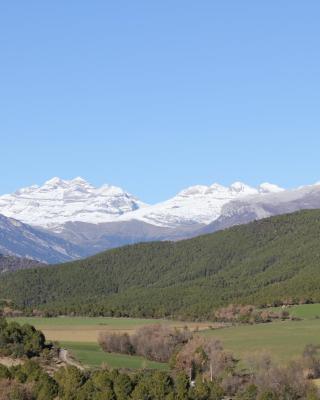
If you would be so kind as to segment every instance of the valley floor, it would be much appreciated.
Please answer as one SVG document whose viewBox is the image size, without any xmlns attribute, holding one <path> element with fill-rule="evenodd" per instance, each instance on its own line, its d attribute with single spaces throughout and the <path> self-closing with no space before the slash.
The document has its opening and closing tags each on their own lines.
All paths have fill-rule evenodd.
<svg viewBox="0 0 320 400">
<path fill-rule="evenodd" d="M 191 323 L 150 319 L 70 317 L 46 318 L 14 318 L 20 323 L 29 323 L 42 330 L 49 340 L 56 340 L 86 367 L 97 367 L 104 363 L 114 368 L 145 368 L 166 369 L 168 365 L 148 361 L 140 357 L 104 353 L 96 342 L 100 332 L 134 333 L 136 329 L 149 324 L 162 323 L 181 328 L 187 326 L 193 330 L 199 330 L 199 334 L 220 339 L 226 348 L 243 360 L 251 355 L 264 352 L 271 355 L 275 359 L 281 362 L 286 362 L 302 355 L 304 347 L 308 344 L 320 345 L 320 304 L 295 306 L 288 308 L 291 314 L 302 319 L 298 321 L 289 320 L 270 323 L 251 325 L 240 325 L 227 328 L 214 329 L 215 325 L 210 323 Z"/>
</svg>

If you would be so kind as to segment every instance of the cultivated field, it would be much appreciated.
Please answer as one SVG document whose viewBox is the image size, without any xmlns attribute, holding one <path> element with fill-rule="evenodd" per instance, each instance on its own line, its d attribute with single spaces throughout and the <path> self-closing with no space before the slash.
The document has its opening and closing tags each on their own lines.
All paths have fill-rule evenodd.
<svg viewBox="0 0 320 400">
<path fill-rule="evenodd" d="M 49 318 L 27 317 L 11 318 L 21 324 L 28 323 L 43 331 L 48 340 L 67 341 L 71 342 L 92 343 L 97 341 L 100 332 L 133 333 L 137 329 L 143 326 L 153 324 L 167 324 L 174 327 L 181 328 L 187 326 L 192 330 L 198 329 L 205 330 L 214 324 L 206 323 L 202 323 L 184 322 L 163 320 L 147 319 L 119 318 L 95 317 L 63 317 Z"/>
</svg>

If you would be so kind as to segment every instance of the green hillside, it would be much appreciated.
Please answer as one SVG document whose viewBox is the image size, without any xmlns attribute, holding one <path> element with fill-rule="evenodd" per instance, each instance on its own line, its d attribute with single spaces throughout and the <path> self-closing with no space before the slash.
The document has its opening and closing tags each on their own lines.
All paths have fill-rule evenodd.
<svg viewBox="0 0 320 400">
<path fill-rule="evenodd" d="M 0 280 L 0 297 L 12 299 L 18 306 L 32 308 L 39 307 L 53 312 L 98 315 L 161 317 L 173 316 L 183 318 L 209 318 L 216 307 L 234 302 L 262 304 L 274 303 L 289 296 L 298 299 L 307 298 L 320 302 L 320 210 L 311 210 L 266 219 L 212 234 L 174 243 L 164 242 L 144 243 L 111 250 L 87 259 L 58 266 L 19 271 L 15 273 L 3 275 Z"/>
</svg>

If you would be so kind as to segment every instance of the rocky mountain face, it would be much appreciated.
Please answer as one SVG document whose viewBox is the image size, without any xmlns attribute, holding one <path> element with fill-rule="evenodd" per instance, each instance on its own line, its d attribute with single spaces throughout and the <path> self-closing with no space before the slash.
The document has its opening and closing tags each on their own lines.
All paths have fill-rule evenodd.
<svg viewBox="0 0 320 400">
<path fill-rule="evenodd" d="M 292 212 L 303 209 L 320 208 L 320 184 L 311 185 L 292 190 L 285 190 L 273 184 L 265 183 L 257 187 L 251 187 L 238 181 L 228 187 L 216 184 L 210 186 L 198 185 L 183 190 L 169 200 L 153 205 L 148 205 L 120 188 L 108 185 L 97 188 L 81 178 L 70 180 L 53 178 L 41 186 L 33 186 L 19 190 L 15 193 L 0 196 L 0 213 L 8 217 L 6 228 L 0 226 L 0 234 L 6 230 L 11 234 L 6 233 L 0 236 L 0 251 L 21 256 L 25 256 L 48 262 L 59 262 L 94 254 L 109 248 L 140 242 L 162 240 L 177 240 L 215 231 L 270 216 Z"/>
<path fill-rule="evenodd" d="M 194 224 L 187 226 L 182 226 L 175 228 L 158 226 L 138 220 L 123 221 L 95 224 L 80 222 L 71 222 L 64 224 L 60 231 L 59 236 L 70 242 L 75 243 L 80 247 L 86 250 L 88 255 L 92 255 L 107 249 L 141 242 L 177 240 L 192 236 L 195 231 L 199 230 L 206 226 L 203 224 Z"/>
<path fill-rule="evenodd" d="M 40 261 L 46 263 L 59 263 L 86 256 L 87 254 L 84 249 L 57 236 L 49 232 L 29 226 L 17 220 L 0 215 L 0 253 L 4 255 L 8 255 L 26 258 Z"/>
</svg>

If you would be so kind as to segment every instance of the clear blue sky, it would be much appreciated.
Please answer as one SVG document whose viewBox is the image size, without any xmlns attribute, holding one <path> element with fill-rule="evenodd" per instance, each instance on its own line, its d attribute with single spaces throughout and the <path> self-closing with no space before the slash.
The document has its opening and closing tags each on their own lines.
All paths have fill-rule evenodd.
<svg viewBox="0 0 320 400">
<path fill-rule="evenodd" d="M 238 179 L 254 185 L 262 181 L 270 181 L 286 187 L 291 187 L 320 180 L 320 4 L 319 0 L 219 1 L 208 0 L 114 1 L 17 0 L 0 2 L 0 193 L 10 192 L 20 187 L 42 182 L 54 176 L 70 178 L 80 175 L 97 185 L 106 182 L 121 186 L 148 202 L 160 201 L 193 184 L 230 183 Z"/>
</svg>

